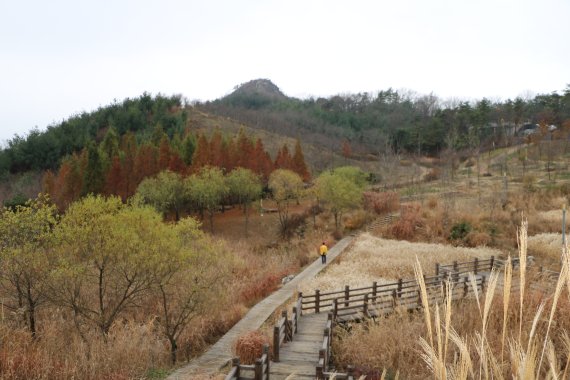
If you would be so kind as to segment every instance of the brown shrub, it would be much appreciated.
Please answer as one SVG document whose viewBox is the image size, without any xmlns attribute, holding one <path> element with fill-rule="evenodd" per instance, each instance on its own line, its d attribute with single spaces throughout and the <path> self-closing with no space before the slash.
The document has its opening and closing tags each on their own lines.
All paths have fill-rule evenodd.
<svg viewBox="0 0 570 380">
<path fill-rule="evenodd" d="M 421 215 L 420 214 L 421 208 L 420 204 L 416 203 L 412 203 L 403 206 L 401 210 L 401 215 L 399 219 L 390 227 L 390 233 L 394 238 L 402 240 L 412 240 L 416 233 L 416 229 L 422 225 Z"/>
<path fill-rule="evenodd" d="M 429 170 L 424 177 L 425 180 L 427 181 L 431 181 L 438 180 L 440 177 L 441 179 L 441 169 L 436 167 L 434 167 Z"/>
<path fill-rule="evenodd" d="M 364 192 L 363 196 L 364 198 L 364 209 L 372 211 L 378 214 L 382 214 L 397 211 L 400 207 L 400 201 L 399 194 L 394 191 L 388 191 L 384 192 Z"/>
<path fill-rule="evenodd" d="M 262 354 L 262 349 L 264 344 L 270 344 L 270 339 L 264 334 L 258 331 L 250 331 L 238 337 L 235 344 L 233 348 L 235 353 L 239 358 L 241 364 L 254 364 L 256 359 L 260 358 Z"/>
<path fill-rule="evenodd" d="M 363 210 L 358 210 L 349 215 L 348 215 L 344 221 L 344 227 L 348 230 L 356 230 L 361 228 L 367 223 L 368 219 L 368 213 Z"/>
<path fill-rule="evenodd" d="M 466 244 L 470 247 L 487 246 L 491 243 L 492 239 L 490 235 L 488 233 L 482 232 L 471 231 L 466 237 L 465 240 Z"/>
</svg>

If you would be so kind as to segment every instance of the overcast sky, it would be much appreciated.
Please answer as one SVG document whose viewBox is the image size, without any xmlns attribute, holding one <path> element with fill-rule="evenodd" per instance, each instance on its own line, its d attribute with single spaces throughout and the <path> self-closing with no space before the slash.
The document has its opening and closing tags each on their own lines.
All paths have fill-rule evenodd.
<svg viewBox="0 0 570 380">
<path fill-rule="evenodd" d="M 144 93 L 181 94 L 190 100 L 212 100 L 231 92 L 235 85 L 257 78 L 270 78 L 286 95 L 299 97 L 326 96 L 342 93 L 372 92 L 389 88 L 412 90 L 422 94 L 433 93 L 443 98 L 510 98 L 531 93 L 561 92 L 570 81 L 570 0 L 372 0 L 368 1 L 254 0 L 155 0 L 0 0 L 0 143 L 17 133 L 23 135 L 36 126 L 41 130 L 72 115 Z"/>
</svg>

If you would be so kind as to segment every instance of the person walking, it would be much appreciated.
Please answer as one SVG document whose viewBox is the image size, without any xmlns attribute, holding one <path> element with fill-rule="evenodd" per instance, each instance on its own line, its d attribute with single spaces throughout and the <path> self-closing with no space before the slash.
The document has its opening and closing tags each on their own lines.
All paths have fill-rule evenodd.
<svg viewBox="0 0 570 380">
<path fill-rule="evenodd" d="M 326 257 L 328 250 L 328 248 L 325 242 L 323 242 L 321 246 L 319 248 L 319 252 L 321 256 L 321 260 L 322 264 L 325 264 L 326 262 Z"/>
</svg>

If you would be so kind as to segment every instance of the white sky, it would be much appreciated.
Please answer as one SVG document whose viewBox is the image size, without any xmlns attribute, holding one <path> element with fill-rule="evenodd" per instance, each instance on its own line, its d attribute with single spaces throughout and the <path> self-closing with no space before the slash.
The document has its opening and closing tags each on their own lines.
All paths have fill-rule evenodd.
<svg viewBox="0 0 570 380">
<path fill-rule="evenodd" d="M 513 98 L 522 94 L 562 91 L 570 81 L 570 0 L 372 0 L 368 1 L 256 0 L 0 0 L 0 143 L 16 134 L 24 134 L 37 125 L 40 129 L 83 111 L 90 111 L 126 97 L 137 97 L 144 92 L 182 95 L 189 99 L 212 100 L 231 92 L 235 85 L 257 78 L 270 78 L 286 95 L 299 97 L 326 96 L 342 93 L 372 92 L 389 88 L 413 90 L 423 94 L 431 92 L 443 98 Z"/>
</svg>

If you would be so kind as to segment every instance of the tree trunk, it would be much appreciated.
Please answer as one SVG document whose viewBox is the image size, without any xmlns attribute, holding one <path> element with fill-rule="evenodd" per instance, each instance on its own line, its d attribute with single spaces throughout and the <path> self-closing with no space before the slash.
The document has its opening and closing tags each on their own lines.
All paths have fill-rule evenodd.
<svg viewBox="0 0 570 380">
<path fill-rule="evenodd" d="M 171 359 L 172 365 L 176 364 L 177 356 L 177 343 L 175 337 L 171 336 L 168 337 L 171 347 Z"/>
<path fill-rule="evenodd" d="M 35 308 L 36 304 L 32 297 L 30 285 L 28 283 L 27 290 L 28 314 L 28 319 L 29 327 L 31 334 L 32 338 L 35 339 L 36 337 Z"/>
</svg>

